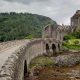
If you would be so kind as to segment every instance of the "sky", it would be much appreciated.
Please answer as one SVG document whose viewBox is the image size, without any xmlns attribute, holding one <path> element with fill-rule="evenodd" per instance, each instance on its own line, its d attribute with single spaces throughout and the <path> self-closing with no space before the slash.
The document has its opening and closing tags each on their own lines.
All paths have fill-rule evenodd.
<svg viewBox="0 0 80 80">
<path fill-rule="evenodd" d="M 75 10 L 80 10 L 80 0 L 0 0 L 0 12 L 27 12 L 35 14 L 43 15 L 49 17 L 54 20 L 59 24 L 63 24 L 68 25 L 70 24 L 70 17 L 74 16 L 72 15 L 77 11 Z"/>
</svg>

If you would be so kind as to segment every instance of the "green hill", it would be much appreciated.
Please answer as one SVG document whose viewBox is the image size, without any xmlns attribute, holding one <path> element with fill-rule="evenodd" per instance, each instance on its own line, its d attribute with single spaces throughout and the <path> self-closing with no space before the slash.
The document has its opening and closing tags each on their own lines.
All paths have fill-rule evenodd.
<svg viewBox="0 0 80 80">
<path fill-rule="evenodd" d="M 48 17 L 47 17 L 40 15 L 28 13 L 19 13 L 11 12 L 9 13 L 0 13 L 0 40 L 1 42 L 6 41 L 18 39 L 24 39 L 25 37 L 29 38 L 27 37 L 31 38 L 30 37 L 36 38 L 41 37 L 42 28 L 46 25 L 48 24 L 52 24 L 56 26 L 57 25 L 55 21 L 54 21 Z"/>
</svg>

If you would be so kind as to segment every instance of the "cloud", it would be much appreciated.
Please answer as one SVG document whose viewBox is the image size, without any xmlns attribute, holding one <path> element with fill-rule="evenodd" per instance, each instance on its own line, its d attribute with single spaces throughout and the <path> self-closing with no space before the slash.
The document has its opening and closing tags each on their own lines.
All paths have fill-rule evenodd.
<svg viewBox="0 0 80 80">
<path fill-rule="evenodd" d="M 0 0 L 0 12 L 9 12 L 13 11 L 18 12 L 27 12 L 31 13 L 38 14 L 50 17 L 51 18 L 54 20 L 55 20 L 60 24 L 64 23 L 65 24 L 70 24 L 70 17 L 74 14 L 77 9 L 80 9 L 80 0 Z"/>
<path fill-rule="evenodd" d="M 9 1 L 9 2 L 19 2 L 19 3 L 29 4 L 34 2 L 45 2 L 46 0 L 5 0 L 5 1 Z M 48 1 L 48 0 L 47 0 Z"/>
</svg>

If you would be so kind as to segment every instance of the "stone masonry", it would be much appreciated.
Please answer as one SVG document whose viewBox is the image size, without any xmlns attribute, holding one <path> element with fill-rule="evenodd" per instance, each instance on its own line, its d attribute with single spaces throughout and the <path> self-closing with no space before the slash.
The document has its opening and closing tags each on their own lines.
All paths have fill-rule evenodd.
<svg viewBox="0 0 80 80">
<path fill-rule="evenodd" d="M 73 31 L 75 31 L 77 27 L 80 27 L 80 10 L 77 10 L 75 14 L 71 17 L 71 26 Z"/>
<path fill-rule="evenodd" d="M 9 56 L 8 58 L 0 69 L 0 80 L 24 80 L 25 68 L 25 63 L 27 65 L 26 69 L 28 72 L 28 67 L 31 60 L 35 57 L 42 54 L 43 52 L 43 40 L 39 39 L 40 40 L 34 40 L 25 44 L 21 46 L 10 55 Z"/>
</svg>

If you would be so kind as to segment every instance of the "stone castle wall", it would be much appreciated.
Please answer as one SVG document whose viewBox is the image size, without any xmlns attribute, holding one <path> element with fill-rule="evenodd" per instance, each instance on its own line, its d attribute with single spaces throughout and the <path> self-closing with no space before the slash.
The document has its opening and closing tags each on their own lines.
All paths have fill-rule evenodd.
<svg viewBox="0 0 80 80">
<path fill-rule="evenodd" d="M 71 17 L 71 25 L 73 32 L 77 30 L 76 29 L 80 26 L 80 10 L 77 10 L 75 14 Z"/>
</svg>

